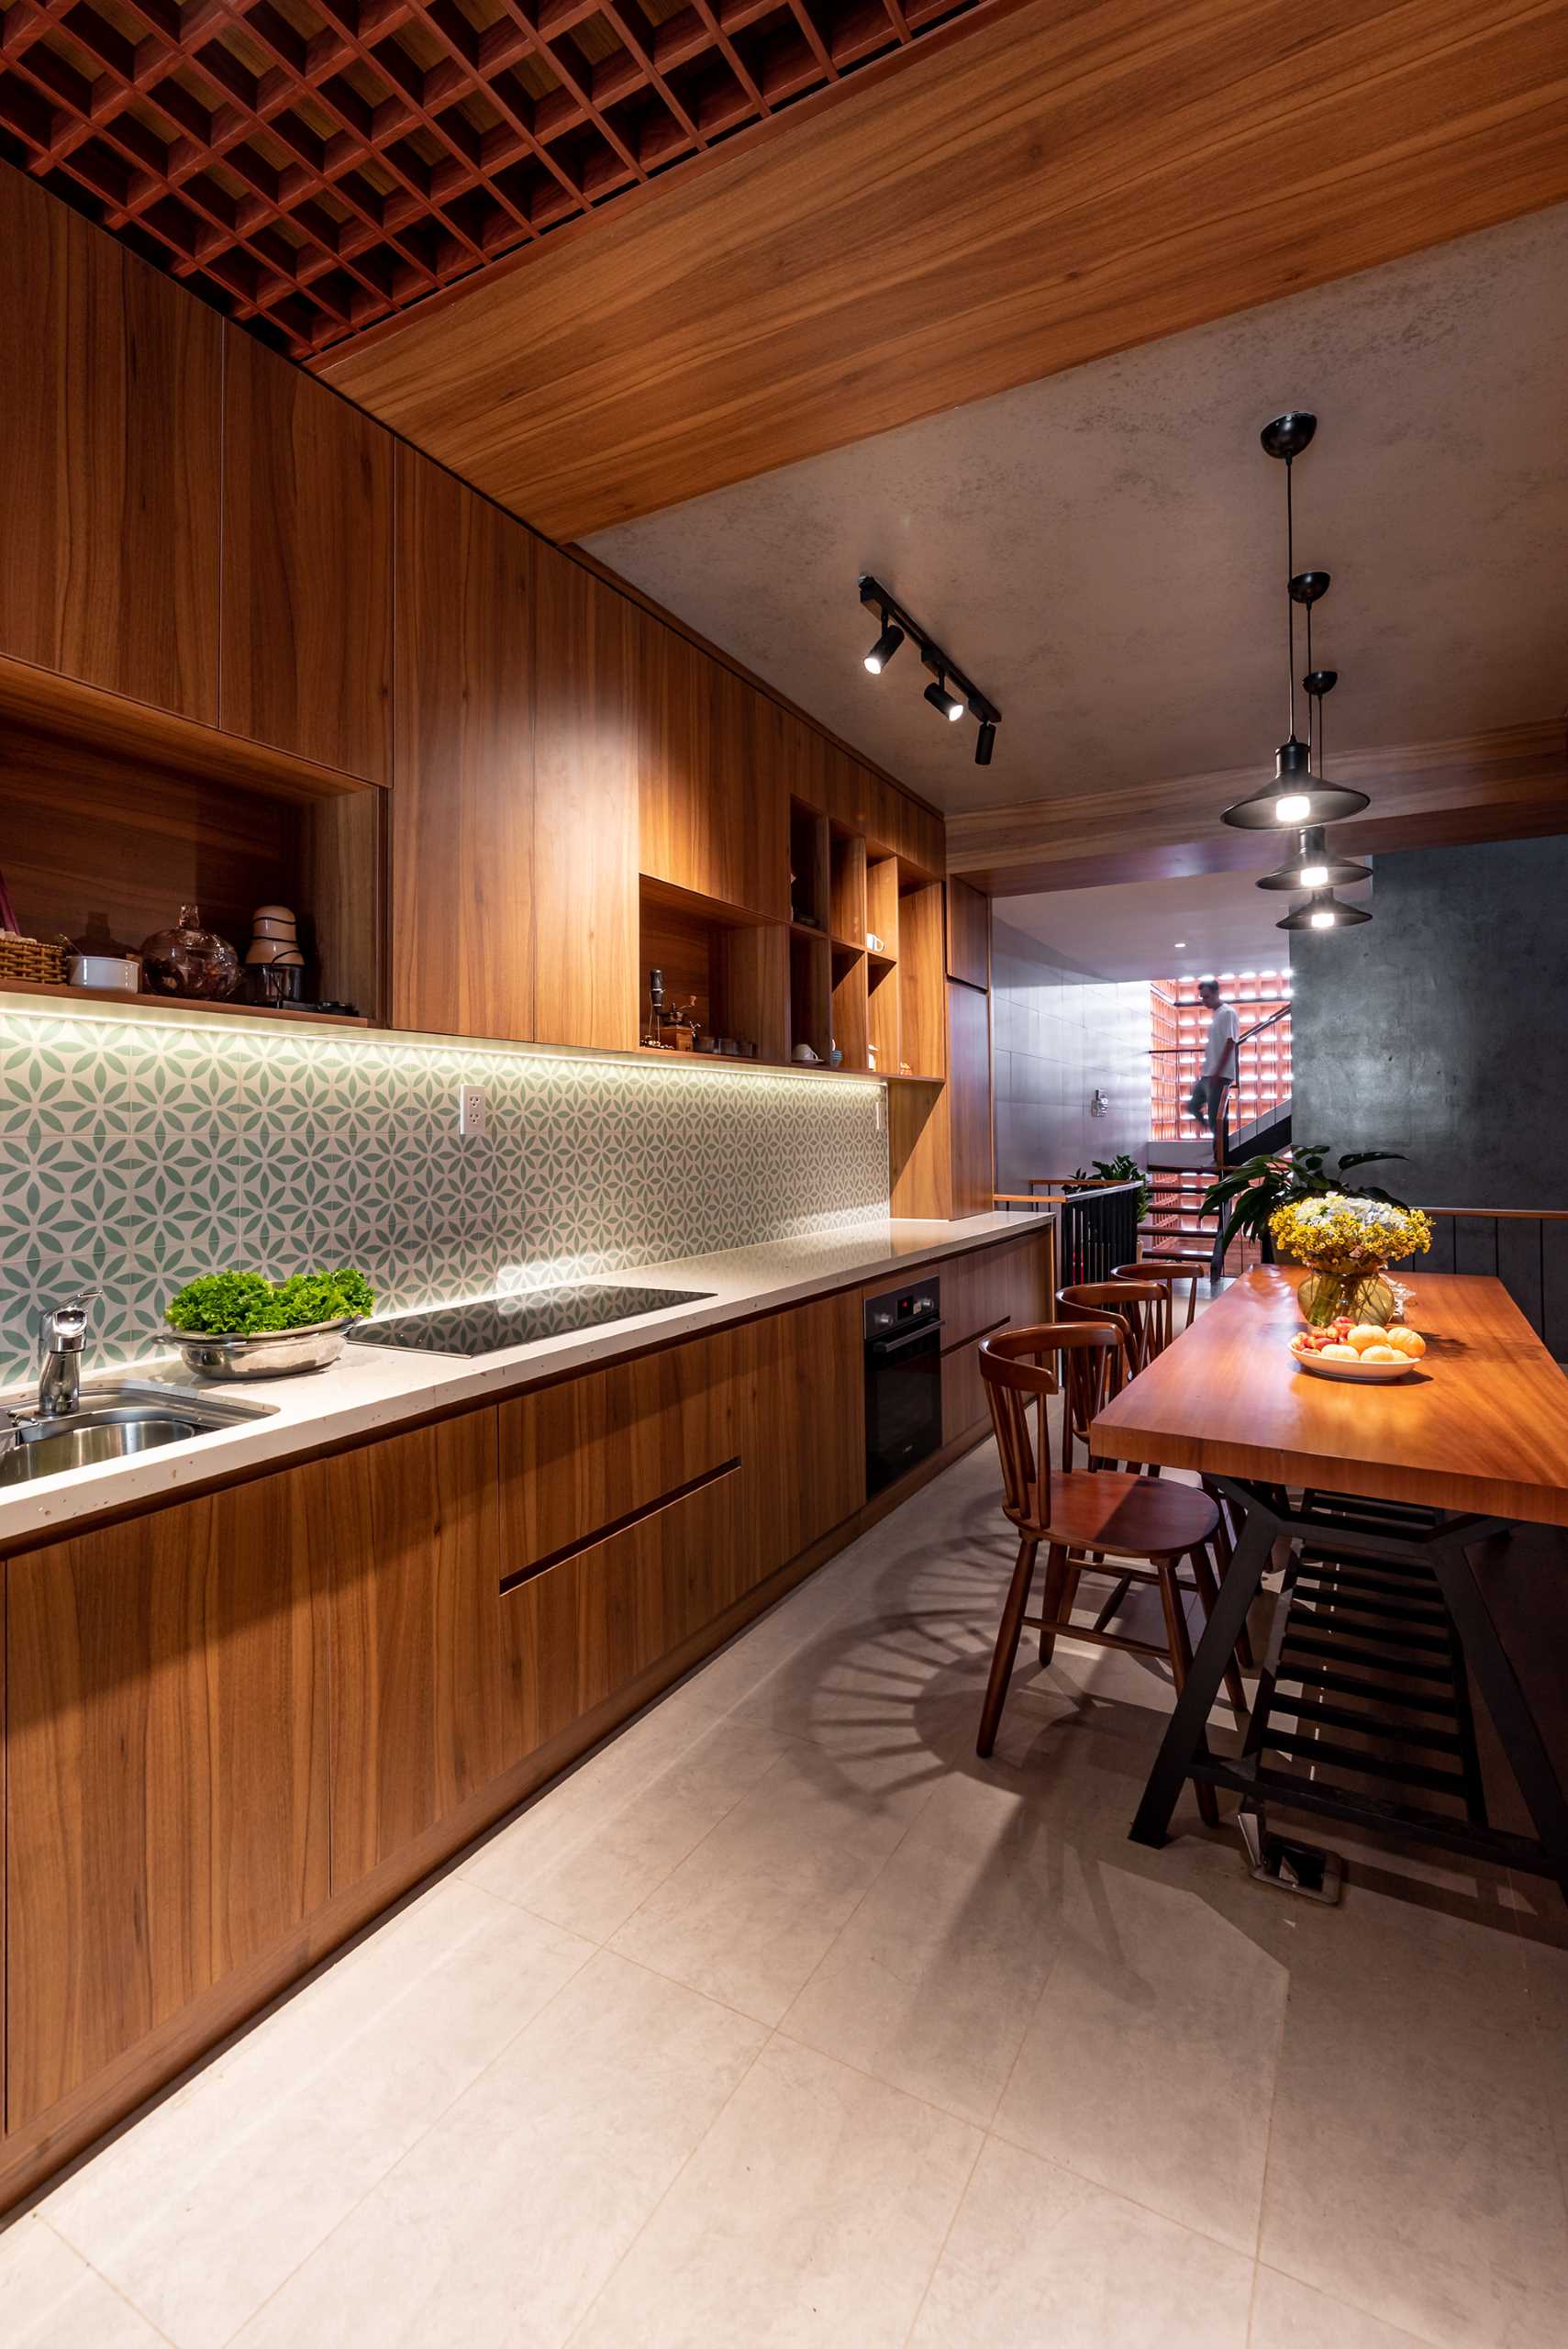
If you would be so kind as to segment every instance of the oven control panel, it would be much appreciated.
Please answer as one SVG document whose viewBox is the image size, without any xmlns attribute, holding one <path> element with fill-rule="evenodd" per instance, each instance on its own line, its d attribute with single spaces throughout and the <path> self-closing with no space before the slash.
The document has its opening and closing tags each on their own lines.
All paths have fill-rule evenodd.
<svg viewBox="0 0 1568 2349">
<path fill-rule="evenodd" d="M 900 1291 L 893 1292 L 868 1301 L 864 1308 L 864 1335 L 867 1340 L 889 1337 L 940 1319 L 940 1280 L 931 1279 Z"/>
</svg>

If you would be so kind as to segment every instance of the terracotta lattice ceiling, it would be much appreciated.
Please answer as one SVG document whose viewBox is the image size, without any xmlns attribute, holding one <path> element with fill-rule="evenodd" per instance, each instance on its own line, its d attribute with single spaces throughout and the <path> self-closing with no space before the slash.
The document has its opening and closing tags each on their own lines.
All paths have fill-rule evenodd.
<svg viewBox="0 0 1568 2349">
<path fill-rule="evenodd" d="M 102 221 L 306 360 L 514 250 L 977 6 L 980 0 L 431 0 L 431 5 L 323 0 L 0 0 L 0 150 L 61 191 L 87 195 Z"/>
</svg>

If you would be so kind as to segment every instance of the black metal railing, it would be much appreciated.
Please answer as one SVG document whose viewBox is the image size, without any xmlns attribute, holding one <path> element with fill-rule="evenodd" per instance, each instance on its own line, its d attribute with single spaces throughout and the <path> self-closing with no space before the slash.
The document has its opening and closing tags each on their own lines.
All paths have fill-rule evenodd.
<svg viewBox="0 0 1568 2349">
<path fill-rule="evenodd" d="M 1568 1363 L 1568 1210 L 1482 1209 L 1427 1208 L 1435 1230 L 1430 1252 L 1390 1267 L 1417 1280 L 1421 1272 L 1488 1275 L 1501 1281 L 1555 1360 Z"/>
<path fill-rule="evenodd" d="M 1113 1187 L 1104 1186 L 1066 1196 L 1059 1209 L 1059 1279 L 1062 1286 L 1109 1279 L 1118 1266 L 1131 1263 L 1138 1257 L 1140 1182 L 1130 1182 Z"/>
</svg>

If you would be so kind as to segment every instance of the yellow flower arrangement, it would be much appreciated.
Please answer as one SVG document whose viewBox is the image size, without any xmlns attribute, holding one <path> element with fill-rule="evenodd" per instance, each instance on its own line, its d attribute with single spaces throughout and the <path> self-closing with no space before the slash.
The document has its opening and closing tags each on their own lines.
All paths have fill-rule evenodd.
<svg viewBox="0 0 1568 2349">
<path fill-rule="evenodd" d="M 1397 1316 L 1397 1299 L 1381 1274 L 1385 1264 L 1428 1251 L 1432 1243 L 1431 1224 L 1424 1212 L 1362 1196 L 1328 1193 L 1295 1200 L 1277 1208 L 1269 1219 L 1269 1230 L 1280 1250 L 1312 1269 L 1296 1292 L 1300 1309 L 1310 1325 L 1325 1326 L 1341 1313 L 1357 1321 L 1385 1324 Z"/>
<path fill-rule="evenodd" d="M 1367 1197 L 1329 1193 L 1284 1205 L 1271 1216 L 1269 1229 L 1276 1245 L 1295 1259 L 1320 1271 L 1345 1275 L 1370 1272 L 1390 1262 L 1429 1251 L 1432 1241 L 1431 1224 L 1425 1212 Z"/>
</svg>

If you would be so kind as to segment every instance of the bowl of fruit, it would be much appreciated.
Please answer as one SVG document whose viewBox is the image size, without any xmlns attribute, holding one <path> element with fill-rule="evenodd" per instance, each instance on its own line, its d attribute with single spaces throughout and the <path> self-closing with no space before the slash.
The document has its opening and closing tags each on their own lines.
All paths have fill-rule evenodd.
<svg viewBox="0 0 1568 2349">
<path fill-rule="evenodd" d="M 1342 1318 L 1327 1327 L 1302 1330 L 1291 1340 L 1291 1351 L 1297 1368 L 1316 1375 L 1368 1383 L 1389 1383 L 1409 1375 L 1427 1349 L 1422 1336 L 1401 1322 L 1393 1325 L 1354 1324 Z"/>
</svg>

